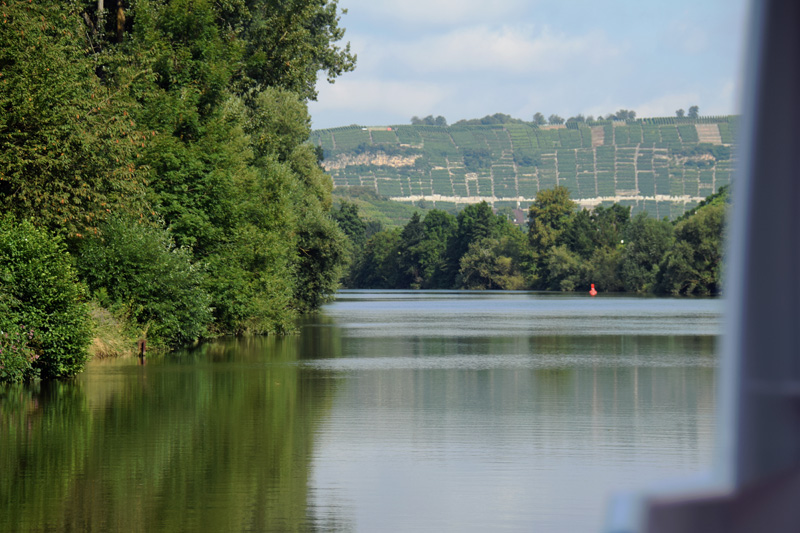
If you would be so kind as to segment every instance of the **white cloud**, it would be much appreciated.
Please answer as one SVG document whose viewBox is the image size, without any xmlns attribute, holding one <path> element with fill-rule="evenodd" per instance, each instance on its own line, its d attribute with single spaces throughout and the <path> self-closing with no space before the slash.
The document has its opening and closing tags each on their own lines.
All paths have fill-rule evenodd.
<svg viewBox="0 0 800 533">
<path fill-rule="evenodd" d="M 699 104 L 702 113 L 723 114 L 732 111 L 738 79 L 731 84 L 734 53 L 740 41 L 735 25 L 718 23 L 698 32 L 697 21 L 709 18 L 695 14 L 697 0 L 674 0 L 671 6 L 616 0 L 601 9 L 591 0 L 575 0 L 569 3 L 538 0 L 495 0 L 489 6 L 485 0 L 339 0 L 339 6 L 350 11 L 341 21 L 359 61 L 355 72 L 343 75 L 332 87 L 321 80 L 319 100 L 309 105 L 316 124 L 327 127 L 358 122 L 371 125 L 405 123 L 410 116 L 443 115 L 451 121 L 502 112 L 529 119 L 533 112 L 556 113 L 565 117 L 577 114 L 604 115 L 622 108 L 635 110 L 639 116 L 673 116 L 676 109 Z M 702 5 L 701 13 L 741 9 L 742 0 L 710 0 L 710 6 Z"/>
<path fill-rule="evenodd" d="M 351 16 L 365 15 L 407 24 L 416 27 L 451 27 L 459 25 L 482 22 L 489 20 L 508 20 L 521 12 L 530 9 L 530 0 L 493 0 L 489 6 L 485 0 L 404 0 L 400 2 L 382 0 L 344 0 L 340 2 L 340 7 L 346 8 Z"/>
<path fill-rule="evenodd" d="M 532 75 L 568 71 L 591 65 L 599 65 L 619 55 L 621 50 L 608 41 L 604 33 L 597 31 L 582 35 L 574 36 L 554 32 L 547 28 L 535 33 L 532 27 L 513 27 L 470 26 L 441 34 L 432 34 L 412 42 L 375 39 L 360 44 L 370 57 L 368 66 L 375 67 L 381 66 L 426 74 L 435 73 L 451 73 L 498 72 L 508 75 Z"/>
<path fill-rule="evenodd" d="M 319 87 L 318 101 L 310 104 L 311 111 L 350 110 L 359 112 L 370 111 L 389 111 L 408 117 L 422 113 L 433 113 L 448 94 L 447 89 L 440 84 L 416 81 L 390 81 L 371 79 L 343 79 L 331 85 L 326 84 Z"/>
<path fill-rule="evenodd" d="M 694 92 L 684 92 L 680 93 L 672 93 L 660 96 L 654 99 L 649 100 L 638 105 L 630 108 L 636 111 L 638 117 L 666 117 L 675 116 L 675 111 L 679 109 L 683 109 L 688 112 L 688 108 L 693 105 L 698 105 L 700 101 L 700 97 L 698 93 Z"/>
</svg>

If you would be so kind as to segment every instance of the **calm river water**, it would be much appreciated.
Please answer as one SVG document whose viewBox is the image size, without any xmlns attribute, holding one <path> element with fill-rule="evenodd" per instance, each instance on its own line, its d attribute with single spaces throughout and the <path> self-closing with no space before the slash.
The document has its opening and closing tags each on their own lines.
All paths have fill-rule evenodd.
<svg viewBox="0 0 800 533">
<path fill-rule="evenodd" d="M 132 360 L 94 361 L 80 377 L 71 382 L 0 389 L 0 530 L 251 531 L 514 531 L 567 532 L 598 531 L 610 490 L 635 487 L 701 470 L 711 464 L 716 390 L 715 341 L 720 329 L 721 301 L 527 293 L 345 291 L 293 337 L 221 340 L 190 351 L 150 359 L 143 368 Z"/>
</svg>

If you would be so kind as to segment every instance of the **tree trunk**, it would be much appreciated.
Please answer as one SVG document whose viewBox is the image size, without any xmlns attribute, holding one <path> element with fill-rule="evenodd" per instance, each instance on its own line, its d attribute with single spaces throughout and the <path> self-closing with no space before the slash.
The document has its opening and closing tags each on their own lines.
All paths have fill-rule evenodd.
<svg viewBox="0 0 800 533">
<path fill-rule="evenodd" d="M 120 43 L 122 42 L 124 35 L 125 26 L 126 18 L 123 6 L 123 0 L 117 0 L 116 26 L 117 28 L 117 42 Z"/>
</svg>

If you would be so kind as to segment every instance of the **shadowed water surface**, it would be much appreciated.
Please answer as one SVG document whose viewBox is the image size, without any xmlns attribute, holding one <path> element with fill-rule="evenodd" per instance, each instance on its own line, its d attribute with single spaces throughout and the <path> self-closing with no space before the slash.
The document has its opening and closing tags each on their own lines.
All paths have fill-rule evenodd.
<svg viewBox="0 0 800 533">
<path fill-rule="evenodd" d="M 699 471 L 711 463 L 716 364 L 714 346 L 719 327 L 720 301 L 521 293 L 345 291 L 293 337 L 217 341 L 187 352 L 151 359 L 143 368 L 130 361 L 99 361 L 73 382 L 2 389 L 0 401 L 0 530 L 109 529 L 179 531 L 249 530 L 274 531 L 597 531 L 609 490 Z"/>
</svg>

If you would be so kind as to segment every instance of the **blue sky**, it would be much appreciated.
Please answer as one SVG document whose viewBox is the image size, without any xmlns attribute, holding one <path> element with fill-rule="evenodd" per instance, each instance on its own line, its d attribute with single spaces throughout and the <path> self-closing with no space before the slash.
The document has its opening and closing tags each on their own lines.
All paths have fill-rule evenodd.
<svg viewBox="0 0 800 533">
<path fill-rule="evenodd" d="M 744 0 L 400 0 L 339 0 L 339 7 L 348 10 L 339 23 L 347 29 L 345 37 L 358 57 L 356 70 L 340 77 L 331 86 L 321 74 L 318 101 L 309 104 L 314 129 L 356 124 L 373 125 L 407 124 L 412 116 L 443 115 L 450 123 L 500 112 L 529 121 L 536 111 L 546 115 L 604 115 L 622 108 L 635 110 L 638 116 L 673 116 L 676 109 L 698 104 L 702 115 L 737 113 L 741 59 L 748 8 Z"/>
</svg>

